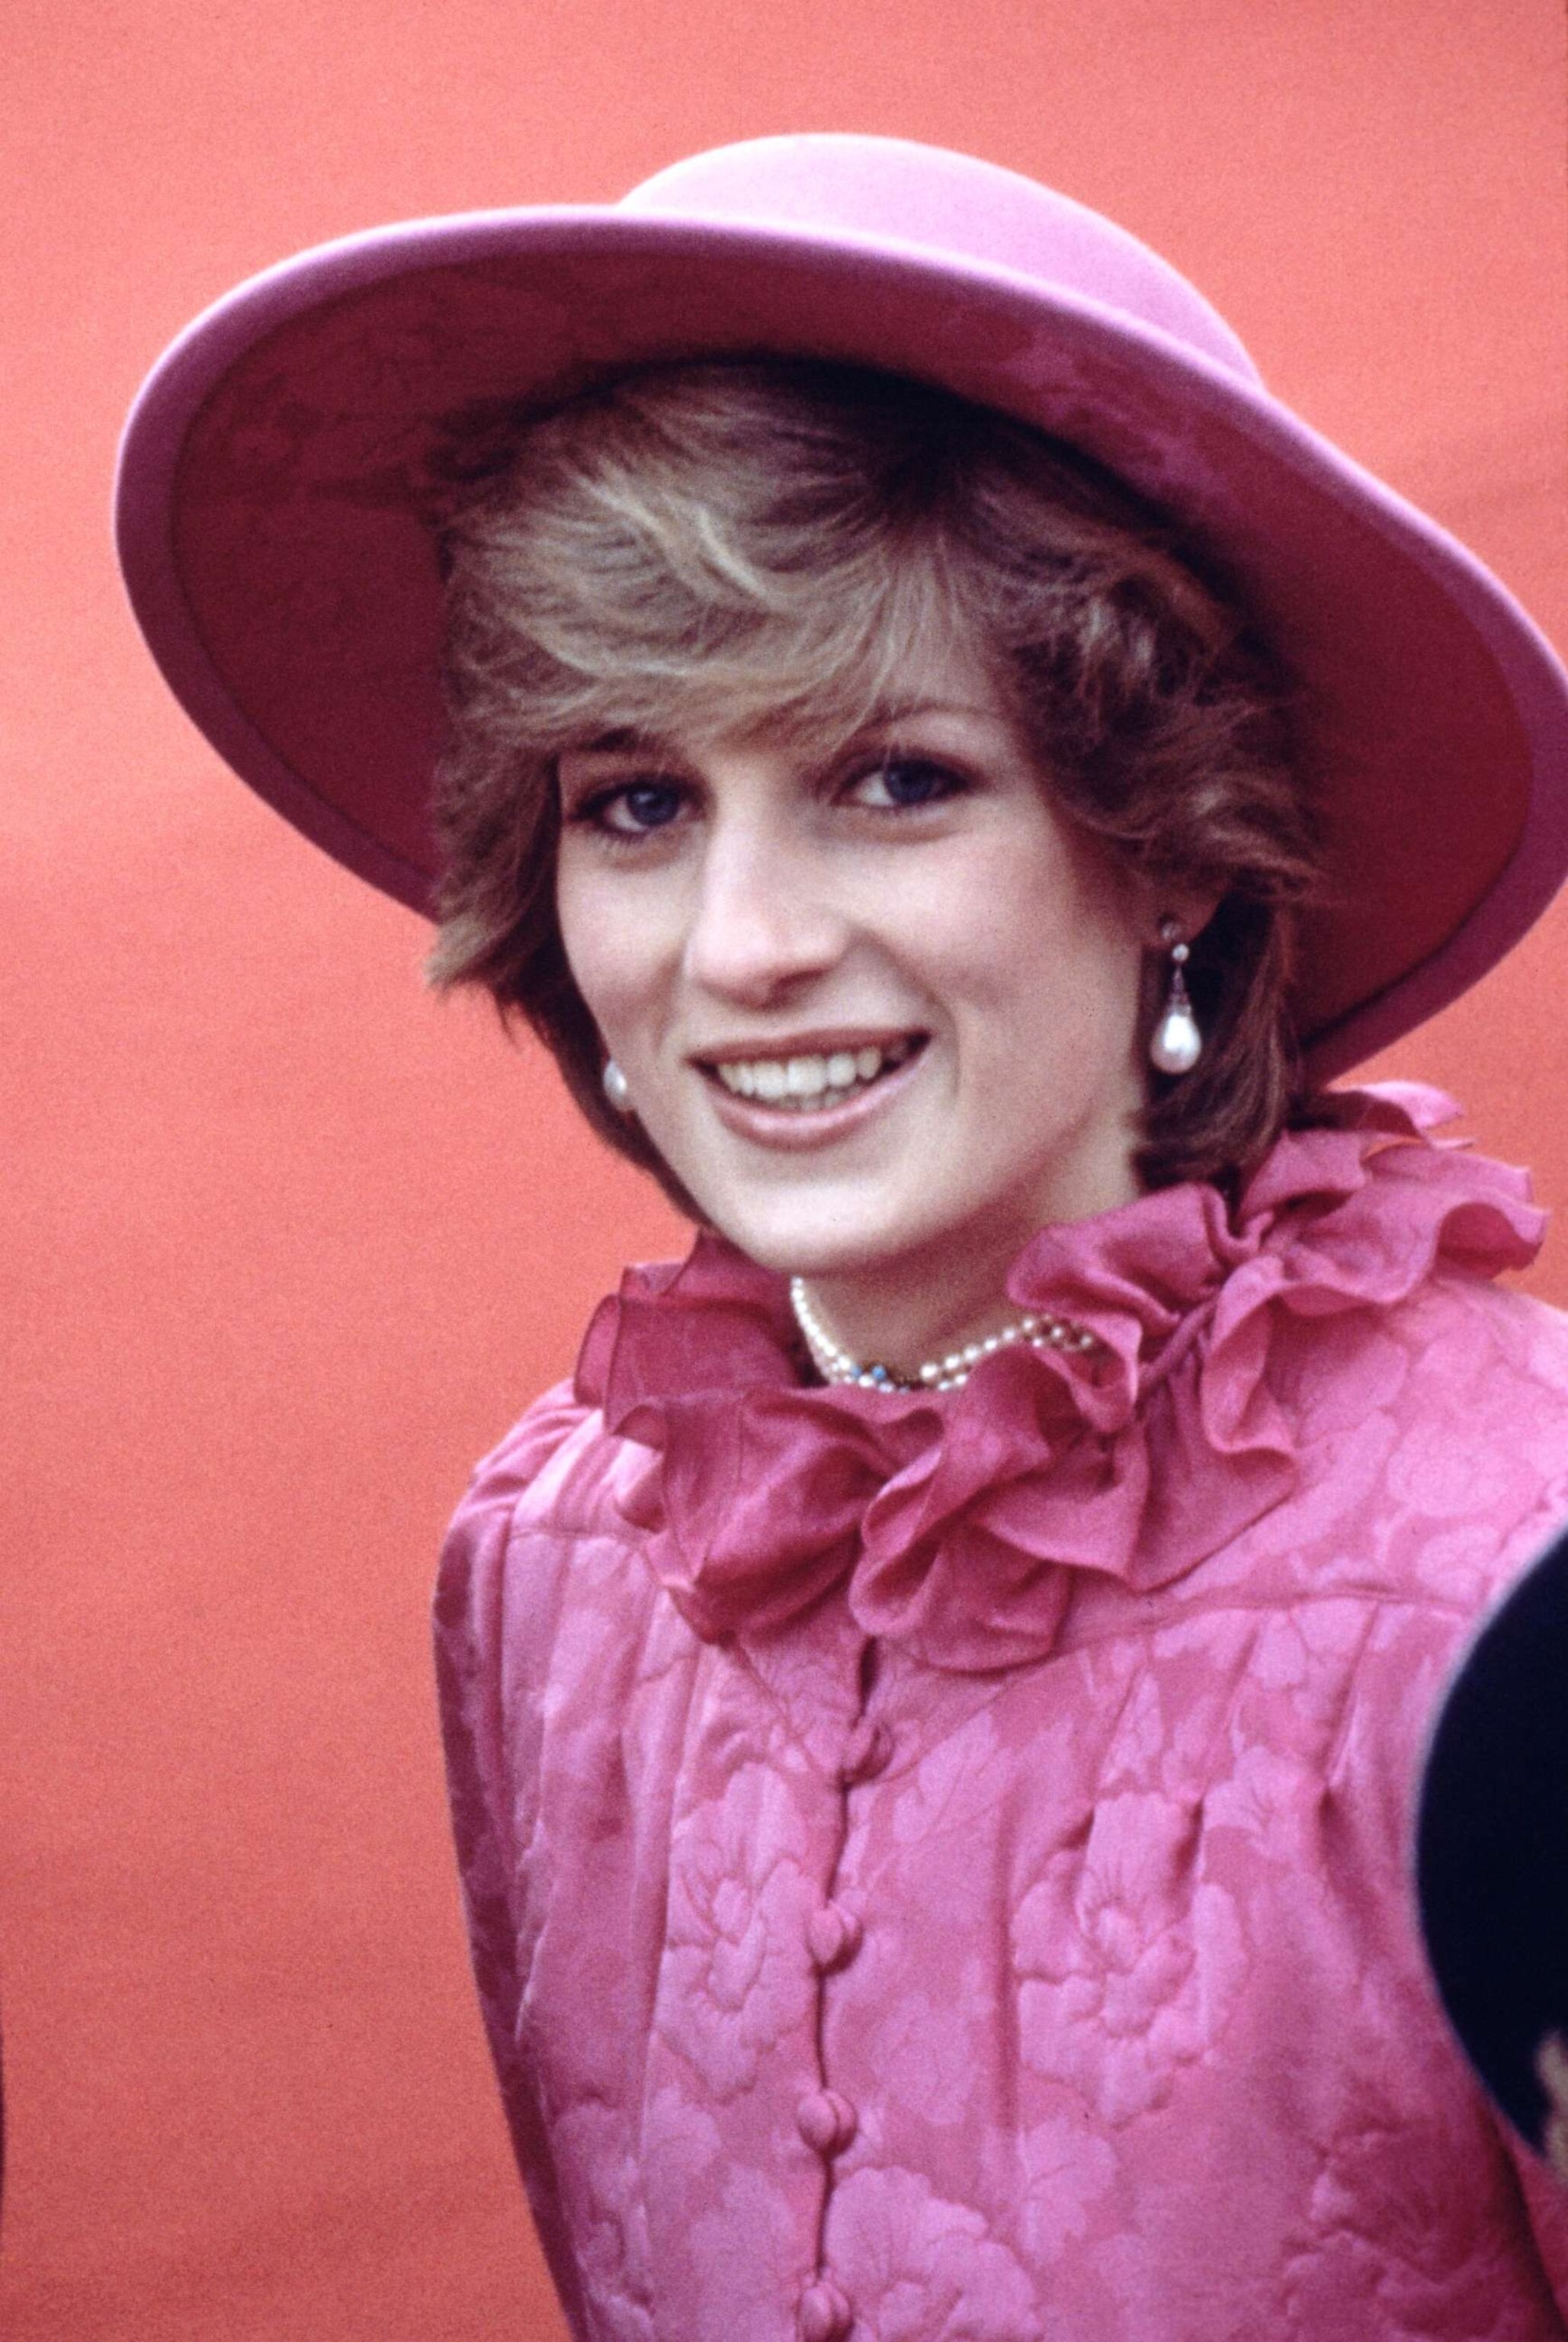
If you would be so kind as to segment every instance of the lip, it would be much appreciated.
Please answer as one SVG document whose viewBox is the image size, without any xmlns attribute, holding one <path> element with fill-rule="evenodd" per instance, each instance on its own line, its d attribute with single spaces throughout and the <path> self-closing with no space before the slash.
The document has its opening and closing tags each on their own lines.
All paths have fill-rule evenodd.
<svg viewBox="0 0 1568 2342">
<path fill-rule="evenodd" d="M 750 1062 L 761 1059 L 830 1054 L 869 1046 L 886 1048 L 906 1041 L 924 1042 L 928 1036 L 922 1027 L 912 1026 L 854 1026 L 844 1025 L 782 1036 L 753 1036 L 687 1051 L 687 1061 L 701 1069 L 723 1063 Z"/>
<path fill-rule="evenodd" d="M 704 1085 L 720 1124 L 736 1136 L 779 1151 L 805 1152 L 830 1146 L 857 1133 L 894 1104 L 915 1076 L 926 1056 L 929 1036 L 918 1034 L 918 1045 L 903 1063 L 837 1106 L 818 1107 L 809 1112 L 777 1107 L 738 1096 L 704 1072 Z M 916 1037 L 909 1028 L 878 1033 L 869 1028 L 838 1028 L 833 1036 L 730 1048 L 692 1061 L 701 1067 L 783 1055 L 829 1054 L 832 1048 L 889 1045 L 892 1041 Z"/>
</svg>

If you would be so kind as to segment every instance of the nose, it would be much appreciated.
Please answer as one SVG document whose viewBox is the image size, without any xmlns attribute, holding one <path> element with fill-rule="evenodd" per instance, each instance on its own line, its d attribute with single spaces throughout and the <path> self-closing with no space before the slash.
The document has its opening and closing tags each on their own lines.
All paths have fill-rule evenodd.
<svg viewBox="0 0 1568 2342">
<path fill-rule="evenodd" d="M 702 860 L 685 943 L 684 971 L 689 981 L 709 992 L 748 1006 L 765 1007 L 787 996 L 837 965 L 847 946 L 849 923 L 834 899 L 820 856 L 781 825 L 744 820 L 715 822 Z"/>
</svg>

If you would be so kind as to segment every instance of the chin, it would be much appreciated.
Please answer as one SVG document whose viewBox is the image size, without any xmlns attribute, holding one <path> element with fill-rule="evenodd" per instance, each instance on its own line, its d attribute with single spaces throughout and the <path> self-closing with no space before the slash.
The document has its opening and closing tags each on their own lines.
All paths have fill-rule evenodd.
<svg viewBox="0 0 1568 2342">
<path fill-rule="evenodd" d="M 781 1274 L 822 1278 L 873 1272 L 942 1238 L 942 1231 L 920 1221 L 915 1214 L 837 1207 L 824 1203 L 808 1209 L 710 1208 L 708 1216 L 719 1232 L 760 1266 Z"/>
</svg>

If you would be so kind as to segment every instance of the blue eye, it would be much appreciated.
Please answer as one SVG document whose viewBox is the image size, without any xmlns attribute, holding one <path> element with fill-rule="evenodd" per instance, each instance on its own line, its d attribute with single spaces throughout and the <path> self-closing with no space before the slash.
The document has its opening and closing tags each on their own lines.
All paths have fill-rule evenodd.
<svg viewBox="0 0 1568 2342">
<path fill-rule="evenodd" d="M 613 788 L 591 798 L 575 817 L 611 836 L 630 838 L 665 827 L 679 817 L 684 808 L 684 792 L 676 784 L 656 781 L 639 781 Z"/>
<path fill-rule="evenodd" d="M 638 784 L 624 790 L 619 800 L 632 821 L 640 827 L 652 828 L 664 826 L 675 817 L 680 806 L 679 794 L 673 786 L 664 784 Z"/>
<path fill-rule="evenodd" d="M 959 776 L 939 763 L 923 757 L 892 757 L 864 776 L 860 787 L 875 792 L 885 805 L 904 808 L 916 808 L 940 802 L 958 793 L 964 785 Z"/>
</svg>

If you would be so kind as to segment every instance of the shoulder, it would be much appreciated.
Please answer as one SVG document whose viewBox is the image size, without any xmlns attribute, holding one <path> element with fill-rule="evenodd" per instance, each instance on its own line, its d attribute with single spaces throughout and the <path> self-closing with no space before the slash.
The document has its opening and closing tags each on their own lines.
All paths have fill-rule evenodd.
<svg viewBox="0 0 1568 2342">
<path fill-rule="evenodd" d="M 1496 1282 L 1487 1276 L 1440 1268 L 1416 1296 L 1427 1306 L 1434 1329 L 1446 1337 L 1479 1336 L 1495 1362 L 1548 1387 L 1568 1393 L 1568 1313 L 1530 1293 Z"/>
<path fill-rule="evenodd" d="M 1217 1578 L 1246 1574 L 1253 1594 L 1293 1604 L 1328 1599 L 1401 1607 L 1442 1656 L 1568 1518 L 1568 1317 L 1533 1297 L 1461 1271 L 1441 1270 L 1388 1307 L 1289 1317 L 1277 1330 L 1264 1377 L 1294 1443 L 1296 1488 L 1218 1562 Z"/>
<path fill-rule="evenodd" d="M 1213 1369 L 1244 1374 L 1250 1344 L 1267 1353 L 1266 1384 L 1283 1405 L 1300 1442 L 1324 1439 L 1333 1460 L 1376 1434 L 1449 1458 L 1451 1481 L 1462 1457 L 1478 1469 L 1477 1494 L 1510 1477 L 1517 1487 L 1561 1471 L 1568 1432 L 1568 1316 L 1500 1280 L 1532 1266 L 1546 1226 L 1522 1171 L 1424 1135 L 1451 1110 L 1446 1100 L 1390 1090 L 1344 1099 L 1360 1118 L 1351 1127 L 1293 1134 L 1272 1156 L 1246 1201 L 1259 1241 L 1221 1295 Z"/>
<path fill-rule="evenodd" d="M 605 1580 L 616 1581 L 612 1604 L 624 1615 L 644 1606 L 635 1598 L 654 1583 L 637 1556 L 640 1534 L 626 1508 L 650 1464 L 646 1451 L 607 1432 L 601 1413 L 564 1382 L 542 1396 L 476 1467 L 444 1542 L 435 1602 L 437 1643 L 462 1642 L 474 1656 L 554 1645 L 568 1609 L 604 1606 Z"/>
<path fill-rule="evenodd" d="M 1509 1461 L 1524 1479 L 1547 1480 L 1568 1472 L 1568 1316 L 1531 1296 L 1461 1271 L 1441 1271 L 1374 1322 L 1373 1339 L 1388 1351 L 1386 1414 L 1411 1438 L 1441 1439 L 1476 1467 L 1488 1456 L 1492 1466 L 1482 1476 L 1490 1486 Z"/>
<path fill-rule="evenodd" d="M 518 1525 L 552 1532 L 566 1538 L 626 1526 L 619 1502 L 646 1461 L 644 1449 L 608 1432 L 599 1407 L 583 1398 L 568 1379 L 542 1395 L 476 1466 L 453 1518 L 447 1542 L 464 1543 Z"/>
<path fill-rule="evenodd" d="M 1391 1503 L 1410 1525 L 1412 1548 L 1428 1556 L 1427 1581 L 1444 1585 L 1448 1571 L 1431 1567 L 1431 1556 L 1466 1551 L 1475 1558 L 1474 1598 L 1489 1602 L 1568 1516 L 1568 1317 L 1533 1296 L 1464 1276 L 1439 1276 L 1395 1319 L 1393 1330 L 1403 1342 L 1407 1377 L 1392 1399 L 1388 1482 Z"/>
</svg>

